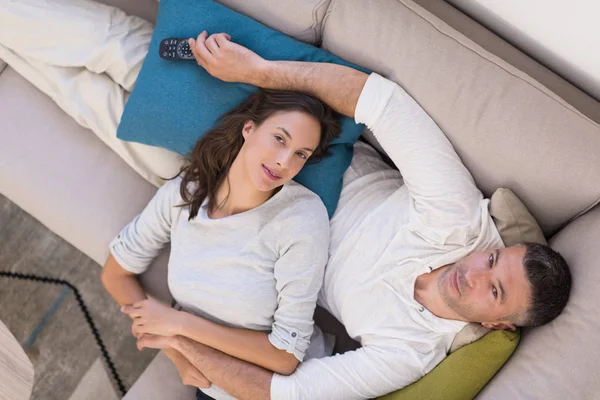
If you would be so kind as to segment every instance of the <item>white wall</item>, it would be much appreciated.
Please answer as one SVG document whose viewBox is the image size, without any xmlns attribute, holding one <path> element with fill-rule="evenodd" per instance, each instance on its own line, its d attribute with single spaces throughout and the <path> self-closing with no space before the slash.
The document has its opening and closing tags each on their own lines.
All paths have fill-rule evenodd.
<svg viewBox="0 0 600 400">
<path fill-rule="evenodd" d="M 600 0 L 446 0 L 473 18 L 557 73 L 593 96 L 600 101 Z"/>
</svg>

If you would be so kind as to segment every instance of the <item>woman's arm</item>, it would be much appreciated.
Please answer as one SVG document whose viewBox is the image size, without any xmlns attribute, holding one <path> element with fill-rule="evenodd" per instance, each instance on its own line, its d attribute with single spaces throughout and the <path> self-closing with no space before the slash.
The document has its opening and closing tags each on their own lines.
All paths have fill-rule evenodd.
<svg viewBox="0 0 600 400">
<path fill-rule="evenodd" d="M 137 276 L 145 271 L 161 250 L 170 239 L 170 232 L 173 206 L 177 200 L 179 185 L 180 180 L 173 180 L 162 186 L 140 214 L 134 218 L 132 222 L 125 226 L 117 236 L 110 244 L 110 254 L 105 264 L 101 277 L 103 285 L 112 297 L 121 305 L 129 305 L 147 298 L 146 294 L 139 281 Z"/>
<path fill-rule="evenodd" d="M 102 272 L 101 279 L 104 286 L 108 293 L 122 306 L 132 304 L 147 298 L 146 294 L 139 281 L 137 275 L 126 270 L 118 263 L 112 254 L 111 254 L 105 264 Z"/>
<path fill-rule="evenodd" d="M 139 338 L 143 335 L 148 334 L 170 337 L 175 336 L 183 336 L 237 358 L 257 365 L 269 370 L 285 375 L 291 374 L 296 368 L 298 361 L 295 355 L 275 347 L 269 340 L 269 333 L 239 328 L 227 327 L 183 311 L 178 311 L 162 304 L 152 299 L 147 299 L 122 308 L 123 312 L 128 315 L 134 321 L 132 329 L 135 336 Z"/>
<path fill-rule="evenodd" d="M 179 335 L 211 347 L 232 356 L 259 366 L 282 375 L 290 375 L 296 368 L 299 362 L 295 355 L 277 348 L 268 340 L 268 333 L 239 328 L 227 327 L 184 312 L 182 315 Z"/>
</svg>

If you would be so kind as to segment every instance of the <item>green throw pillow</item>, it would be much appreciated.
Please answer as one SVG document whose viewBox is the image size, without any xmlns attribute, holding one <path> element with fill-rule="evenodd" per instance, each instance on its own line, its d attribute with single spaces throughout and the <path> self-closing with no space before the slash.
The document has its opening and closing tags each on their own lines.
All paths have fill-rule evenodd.
<svg viewBox="0 0 600 400">
<path fill-rule="evenodd" d="M 505 331 L 497 330 L 487 334 L 482 338 L 468 345 L 461 348 L 447 357 L 428 374 L 412 384 L 400 390 L 379 398 L 381 400 L 464 400 L 474 398 L 479 392 L 504 364 L 509 358 L 517 347 L 520 337 L 520 331 Z M 460 385 L 455 384 L 460 381 Z"/>
</svg>

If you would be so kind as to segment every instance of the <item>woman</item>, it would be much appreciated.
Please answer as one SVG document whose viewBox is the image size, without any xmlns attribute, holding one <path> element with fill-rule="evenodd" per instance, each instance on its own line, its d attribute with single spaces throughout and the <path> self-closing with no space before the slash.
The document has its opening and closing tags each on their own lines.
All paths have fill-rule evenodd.
<svg viewBox="0 0 600 400">
<path fill-rule="evenodd" d="M 333 111 L 316 99 L 301 93 L 261 90 L 221 118 L 218 126 L 198 141 L 178 176 L 161 187 L 145 209 L 110 243 L 111 254 L 103 269 L 102 280 L 105 287 L 133 320 L 132 331 L 134 335 L 152 334 L 165 336 L 182 335 L 236 357 L 282 374 L 290 374 L 303 358 L 313 331 L 312 318 L 328 255 L 329 223 L 325 207 L 315 194 L 292 180 L 308 160 L 317 160 L 326 154 L 329 141 L 340 133 L 339 122 Z M 136 276 L 145 270 L 167 242 L 171 242 L 168 278 L 169 290 L 183 311 L 178 311 L 147 298 Z M 186 361 L 172 349 L 166 352 L 179 369 Z M 225 393 L 213 387 L 205 391 L 213 397 Z"/>
</svg>

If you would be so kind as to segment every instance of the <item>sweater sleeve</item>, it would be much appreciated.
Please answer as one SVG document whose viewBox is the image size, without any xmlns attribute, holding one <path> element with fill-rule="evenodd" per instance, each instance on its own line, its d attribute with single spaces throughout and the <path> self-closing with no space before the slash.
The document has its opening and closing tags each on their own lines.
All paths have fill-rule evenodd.
<svg viewBox="0 0 600 400">
<path fill-rule="evenodd" d="M 179 192 L 180 179 L 175 179 L 162 186 L 141 213 L 137 216 L 126 226 L 122 230 L 110 244 L 110 250 L 112 255 L 121 266 L 128 271 L 137 274 L 143 273 L 165 245 L 170 241 L 173 212 L 174 208 L 177 204 L 177 199 L 180 199 Z"/>
<path fill-rule="evenodd" d="M 415 100 L 398 85 L 376 74 L 371 74 L 361 93 L 356 109 L 355 118 L 357 123 L 363 123 L 367 125 L 395 164 L 399 168 L 412 200 L 410 211 L 411 219 L 418 221 L 418 225 L 426 235 L 435 240 L 445 242 L 447 232 L 457 227 L 475 228 L 479 226 L 480 206 L 483 196 L 476 186 L 471 175 L 461 161 L 450 142 L 433 120 L 419 105 Z"/>
<path fill-rule="evenodd" d="M 313 332 L 313 316 L 319 291 L 323 282 L 324 270 L 328 259 L 329 239 L 329 221 L 327 211 L 320 199 L 311 193 L 311 199 L 296 199 L 296 204 L 279 223 L 281 228 L 279 232 L 280 255 L 274 266 L 274 275 L 276 283 L 277 297 L 277 308 L 274 314 L 274 320 L 269 338 L 270 342 L 277 348 L 295 355 L 298 360 L 302 361 L 310 343 L 310 339 Z"/>
</svg>

